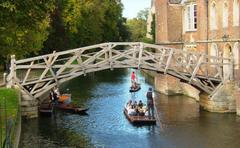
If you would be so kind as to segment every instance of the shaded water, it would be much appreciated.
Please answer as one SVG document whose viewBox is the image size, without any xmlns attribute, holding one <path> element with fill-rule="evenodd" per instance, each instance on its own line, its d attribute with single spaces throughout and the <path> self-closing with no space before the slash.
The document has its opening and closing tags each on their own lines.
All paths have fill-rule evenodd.
<svg viewBox="0 0 240 148">
<path fill-rule="evenodd" d="M 182 96 L 171 96 L 157 95 L 156 104 L 156 109 L 159 111 L 157 115 L 159 121 L 157 126 L 148 126 L 136 127 L 129 123 L 123 113 L 123 107 L 127 101 L 131 96 L 129 92 L 130 80 L 130 70 L 115 70 L 113 71 L 103 71 L 84 77 L 77 78 L 63 85 L 61 89 L 64 91 L 69 88 L 75 103 L 77 103 L 83 106 L 89 107 L 88 116 L 82 116 L 58 112 L 51 118 L 41 117 L 39 119 L 23 121 L 22 128 L 22 135 L 20 147 L 105 147 L 114 148 L 133 147 L 146 148 L 150 147 L 154 148 L 163 147 L 200 147 L 237 147 L 240 143 L 240 118 L 235 116 L 235 114 L 216 114 L 203 111 L 199 111 L 199 104 L 190 98 Z M 146 82 L 144 77 L 140 76 L 140 81 L 142 85 L 142 89 L 137 93 L 135 97 L 146 102 L 145 93 L 150 85 Z"/>
</svg>

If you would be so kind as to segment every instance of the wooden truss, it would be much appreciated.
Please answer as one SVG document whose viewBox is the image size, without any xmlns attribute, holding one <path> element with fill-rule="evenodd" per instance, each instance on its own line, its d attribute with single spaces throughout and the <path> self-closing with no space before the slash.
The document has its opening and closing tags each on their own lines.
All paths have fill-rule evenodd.
<svg viewBox="0 0 240 148">
<path fill-rule="evenodd" d="M 39 97 L 52 88 L 64 82 L 68 81 L 81 75 L 106 69 L 123 68 L 138 68 L 150 70 L 171 75 L 180 79 L 183 81 L 187 82 L 211 95 L 223 84 L 225 80 L 223 77 L 223 66 L 226 65 L 231 68 L 233 67 L 233 63 L 231 59 L 220 57 L 211 57 L 203 53 L 197 52 L 189 52 L 178 49 L 170 48 L 157 45 L 135 42 L 115 42 L 111 43 L 106 43 L 59 52 L 53 52 L 52 54 L 44 55 L 26 59 L 16 60 L 14 56 L 12 56 L 10 72 L 7 79 L 8 85 L 12 86 L 17 85 L 25 92 L 29 95 L 35 98 Z"/>
</svg>

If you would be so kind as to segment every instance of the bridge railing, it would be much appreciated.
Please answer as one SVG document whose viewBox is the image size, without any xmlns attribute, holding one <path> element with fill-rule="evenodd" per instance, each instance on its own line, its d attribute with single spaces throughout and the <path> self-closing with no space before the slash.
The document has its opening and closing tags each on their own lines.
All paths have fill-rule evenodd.
<svg viewBox="0 0 240 148">
<path fill-rule="evenodd" d="M 126 68 L 130 67 L 148 69 L 166 74 L 170 74 L 198 87 L 207 92 L 210 93 L 216 88 L 218 84 L 223 82 L 224 80 L 223 68 L 230 67 L 232 66 L 231 59 L 220 57 L 212 57 L 199 52 L 184 51 L 180 49 L 177 49 L 156 45 L 137 42 L 114 42 L 110 43 L 104 43 L 86 47 L 78 48 L 66 51 L 58 52 L 26 59 L 16 60 L 12 55 L 10 75 L 8 77 L 8 84 L 11 85 L 16 84 L 24 91 L 32 97 L 38 97 L 53 87 L 74 78 L 88 73 L 106 69 L 122 68 Z"/>
</svg>

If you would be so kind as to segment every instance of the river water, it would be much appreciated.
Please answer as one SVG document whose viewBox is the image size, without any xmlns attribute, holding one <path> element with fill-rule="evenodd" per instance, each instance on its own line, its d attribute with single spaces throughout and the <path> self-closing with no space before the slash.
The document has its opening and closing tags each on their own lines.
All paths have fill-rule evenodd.
<svg viewBox="0 0 240 148">
<path fill-rule="evenodd" d="M 123 148 L 209 148 L 220 147 L 218 148 L 231 147 L 240 147 L 240 118 L 233 114 L 219 114 L 206 112 L 199 109 L 199 104 L 193 99 L 183 96 L 168 96 L 157 94 L 155 104 L 158 111 L 157 116 L 158 122 L 156 126 L 145 126 L 137 127 L 128 122 L 123 113 L 123 107 L 129 98 L 133 97 L 137 100 L 141 99 L 146 102 L 145 94 L 148 88 L 151 87 L 151 78 L 147 79 L 138 72 L 139 78 L 142 88 L 135 96 L 131 96 L 129 92 L 131 69 L 125 70 L 104 71 L 86 76 L 82 76 L 66 83 L 61 88 L 62 92 L 67 92 L 68 88 L 72 96 L 74 102 L 82 106 L 89 107 L 87 116 L 57 112 L 51 117 L 41 117 L 38 119 L 23 121 L 22 126 L 22 131 L 20 147 L 26 148 L 43 147 L 41 148 L 56 147 L 82 147 L 86 148 L 90 147 Z"/>
</svg>

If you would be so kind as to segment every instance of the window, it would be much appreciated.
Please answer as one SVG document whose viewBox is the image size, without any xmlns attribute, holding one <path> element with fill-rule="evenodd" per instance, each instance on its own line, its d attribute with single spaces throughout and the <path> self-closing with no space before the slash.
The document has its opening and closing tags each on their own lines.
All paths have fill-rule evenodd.
<svg viewBox="0 0 240 148">
<path fill-rule="evenodd" d="M 190 4 L 192 5 L 187 5 L 185 9 L 185 30 L 188 31 L 196 31 L 197 27 L 197 5 L 195 4 Z"/>
<path fill-rule="evenodd" d="M 212 3 L 210 11 L 210 29 L 212 30 L 216 30 L 217 28 L 217 21 L 216 8 L 216 4 L 214 3 Z"/>
<path fill-rule="evenodd" d="M 233 26 L 239 26 L 239 0 L 234 0 L 233 5 Z"/>
<path fill-rule="evenodd" d="M 218 57 L 218 48 L 216 44 L 214 42 L 211 46 L 210 53 L 211 58 L 210 59 L 211 63 L 217 62 L 217 58 L 215 57 Z M 214 67 L 214 65 L 211 66 Z"/>
<path fill-rule="evenodd" d="M 227 2 L 224 2 L 223 5 L 223 28 L 227 28 L 228 26 L 228 6 Z"/>
</svg>

